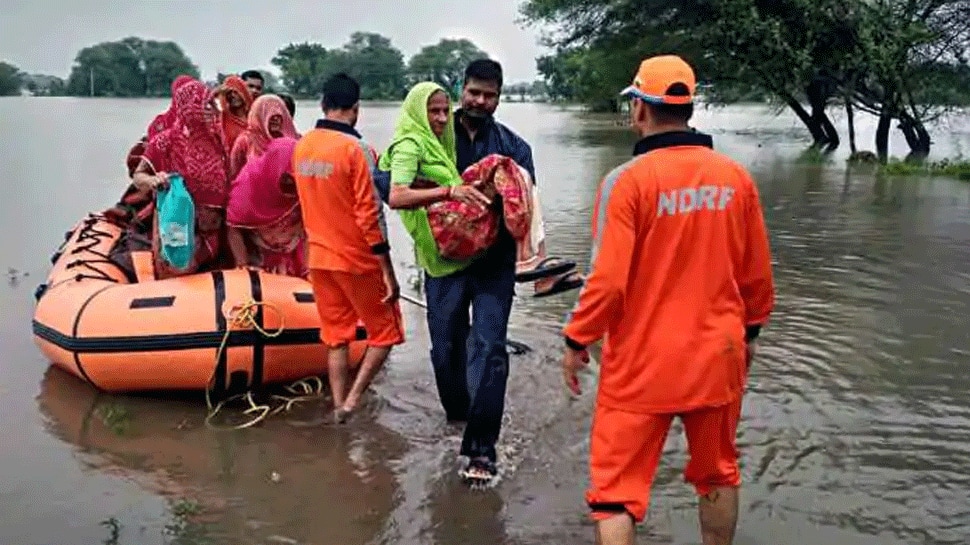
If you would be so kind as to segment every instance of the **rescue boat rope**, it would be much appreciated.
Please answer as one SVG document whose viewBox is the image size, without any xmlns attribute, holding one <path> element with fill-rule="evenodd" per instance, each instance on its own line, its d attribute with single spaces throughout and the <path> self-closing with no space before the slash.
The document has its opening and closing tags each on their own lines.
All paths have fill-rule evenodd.
<svg viewBox="0 0 970 545">
<path fill-rule="evenodd" d="M 269 399 L 280 401 L 279 405 L 274 408 L 268 404 L 256 404 L 252 390 L 229 397 L 214 405 L 211 399 L 210 392 L 218 367 L 218 362 L 226 348 L 233 328 L 252 328 L 266 338 L 278 337 L 285 330 L 284 315 L 278 307 L 270 303 L 251 300 L 233 306 L 223 313 L 227 320 L 226 330 L 215 357 L 216 364 L 205 389 L 206 404 L 209 412 L 205 420 L 206 426 L 217 429 L 242 429 L 251 427 L 261 422 L 269 416 L 288 411 L 296 404 L 302 401 L 321 397 L 324 389 L 323 381 L 318 376 L 311 376 L 284 387 L 293 396 L 271 395 Z M 228 402 L 244 399 L 250 406 L 242 413 L 246 415 L 256 414 L 254 418 L 244 423 L 232 426 L 218 426 L 210 422 Z M 274 331 L 269 331 L 259 325 L 256 320 L 256 315 L 260 306 L 272 310 L 279 316 L 280 326 Z"/>
<path fill-rule="evenodd" d="M 90 214 L 77 229 L 68 232 L 65 240 L 51 258 L 52 264 L 56 264 L 64 255 L 65 248 L 69 240 L 77 232 L 76 247 L 72 249 L 68 255 L 75 256 L 83 252 L 93 254 L 96 258 L 80 258 L 69 262 L 64 266 L 65 271 L 80 270 L 76 274 L 49 285 L 45 283 L 38 286 L 34 296 L 38 300 L 52 289 L 69 282 L 79 282 L 84 279 L 101 280 L 113 283 L 120 283 L 117 279 L 111 276 L 101 268 L 95 265 L 108 265 L 121 269 L 119 265 L 111 259 L 109 255 L 94 249 L 113 234 L 95 228 L 95 224 L 102 220 L 103 216 L 94 214 Z"/>
</svg>

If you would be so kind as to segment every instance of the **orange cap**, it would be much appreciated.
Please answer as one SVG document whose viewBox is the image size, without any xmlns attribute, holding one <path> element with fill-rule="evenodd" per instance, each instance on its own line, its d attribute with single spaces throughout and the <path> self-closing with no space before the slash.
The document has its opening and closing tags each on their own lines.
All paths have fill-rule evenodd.
<svg viewBox="0 0 970 545">
<path fill-rule="evenodd" d="M 696 81 L 694 72 L 690 65 L 677 55 L 665 55 L 652 57 L 642 61 L 632 85 L 624 89 L 620 94 L 628 98 L 638 98 L 646 102 L 656 104 L 686 105 L 692 103 L 696 88 Z"/>
</svg>

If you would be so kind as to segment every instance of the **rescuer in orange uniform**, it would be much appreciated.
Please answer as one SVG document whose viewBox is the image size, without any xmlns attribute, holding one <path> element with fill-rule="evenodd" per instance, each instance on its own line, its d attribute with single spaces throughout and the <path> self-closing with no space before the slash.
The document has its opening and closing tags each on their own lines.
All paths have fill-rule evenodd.
<svg viewBox="0 0 970 545">
<path fill-rule="evenodd" d="M 377 156 L 354 128 L 359 112 L 360 88 L 357 82 L 345 74 L 337 74 L 324 82 L 322 103 L 325 119 L 319 120 L 315 128 L 302 137 L 294 149 L 293 166 L 304 226 L 308 236 L 310 277 L 321 322 L 321 341 L 329 347 L 328 376 L 335 404 L 334 417 L 337 422 L 343 422 L 356 407 L 362 395 L 384 363 L 392 347 L 404 343 L 402 317 L 398 302 L 400 289 L 390 257 L 390 249 L 381 211 L 382 204 L 372 178 Z M 363 323 L 367 334 L 368 348 L 355 381 L 348 389 L 348 343 L 355 339 L 358 316 Z"/>
<path fill-rule="evenodd" d="M 593 269 L 565 328 L 564 378 L 572 392 L 579 394 L 577 372 L 589 362 L 587 346 L 604 338 L 600 380 L 591 434 L 590 473 L 591 485 L 585 497 L 597 523 L 597 544 L 625 545 L 634 543 L 634 525 L 646 516 L 651 488 L 672 419 L 681 417 L 691 453 L 684 475 L 700 497 L 700 524 L 704 545 L 731 545 L 736 527 L 740 478 L 735 436 L 754 342 L 774 307 L 774 289 L 769 245 L 757 188 L 744 168 L 714 150 L 711 137 L 688 128 L 696 85 L 693 69 L 677 56 L 661 56 L 643 60 L 633 84 L 620 94 L 631 99 L 631 121 L 642 139 L 636 145 L 633 159 L 608 174 L 599 188 L 593 218 Z"/>
</svg>

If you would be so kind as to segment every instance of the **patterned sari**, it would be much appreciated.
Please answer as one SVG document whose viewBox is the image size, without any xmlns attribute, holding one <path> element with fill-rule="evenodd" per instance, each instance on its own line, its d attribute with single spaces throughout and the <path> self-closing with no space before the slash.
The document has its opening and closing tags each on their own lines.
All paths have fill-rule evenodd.
<svg viewBox="0 0 970 545">
<path fill-rule="evenodd" d="M 238 138 L 233 145 L 229 154 L 230 166 L 230 177 L 234 178 L 248 161 L 255 159 L 263 154 L 274 137 L 270 131 L 270 121 L 275 115 L 280 117 L 280 131 L 283 137 L 295 139 L 300 138 L 285 103 L 282 99 L 275 95 L 264 95 L 255 100 L 250 110 L 246 130 Z"/>
<path fill-rule="evenodd" d="M 285 189 L 284 180 L 292 181 L 292 157 L 297 139 L 284 137 L 272 140 L 262 155 L 247 162 L 232 183 L 227 208 L 227 224 L 231 227 L 245 230 L 259 251 L 257 266 L 270 273 L 306 278 L 308 274 L 307 239 L 303 226 L 298 197 L 294 185 L 290 184 Z"/>
<path fill-rule="evenodd" d="M 156 214 L 153 229 L 153 252 L 155 256 L 156 277 L 160 279 L 196 272 L 206 267 L 217 266 L 224 237 L 224 215 L 228 192 L 227 161 L 221 137 L 221 126 L 215 113 L 208 110 L 214 94 L 201 82 L 195 81 L 181 86 L 175 96 L 177 123 L 151 140 L 146 148 L 144 157 L 157 172 L 177 172 L 183 177 L 196 208 L 196 247 L 194 259 L 187 269 L 175 270 L 160 258 Z"/>
<path fill-rule="evenodd" d="M 235 142 L 247 130 L 247 119 L 254 102 L 252 95 L 243 80 L 237 76 L 228 76 L 221 84 L 231 92 L 238 94 L 242 99 L 245 105 L 242 116 L 238 116 L 231 111 L 226 96 L 221 94 L 218 99 L 221 113 L 222 137 L 226 153 L 230 152 Z"/>
<path fill-rule="evenodd" d="M 440 254 L 447 259 L 462 260 L 474 258 L 495 243 L 499 228 L 499 221 L 503 221 L 508 231 L 520 245 L 529 243 L 534 213 L 531 184 L 515 161 L 494 153 L 467 168 L 461 176 L 466 186 L 482 180 L 481 191 L 490 197 L 500 196 L 501 210 L 471 205 L 455 200 L 448 200 L 435 203 L 427 207 L 429 223 Z"/>
</svg>

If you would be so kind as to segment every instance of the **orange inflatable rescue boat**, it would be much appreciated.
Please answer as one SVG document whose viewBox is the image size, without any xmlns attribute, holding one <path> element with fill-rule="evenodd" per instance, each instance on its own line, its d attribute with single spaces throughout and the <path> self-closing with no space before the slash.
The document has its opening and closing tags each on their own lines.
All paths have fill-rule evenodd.
<svg viewBox="0 0 970 545">
<path fill-rule="evenodd" d="M 124 229 L 99 215 L 90 215 L 71 230 L 53 257 L 53 267 L 45 283 L 36 290 L 37 304 L 32 327 L 36 345 L 55 365 L 107 392 L 211 391 L 216 395 L 257 389 L 264 385 L 286 383 L 327 373 L 327 350 L 318 337 L 320 324 L 310 283 L 302 279 L 270 274 L 255 270 L 221 270 L 155 281 L 150 250 L 130 252 L 134 274 L 111 258 L 111 251 L 121 238 Z M 358 329 L 358 340 L 351 344 L 351 365 L 359 365 L 366 347 L 364 330 Z"/>
</svg>

